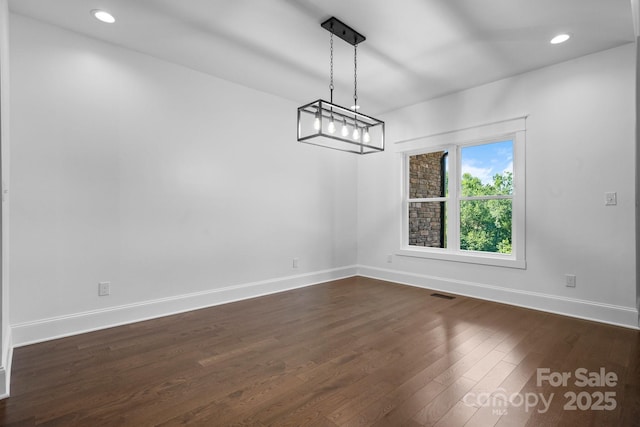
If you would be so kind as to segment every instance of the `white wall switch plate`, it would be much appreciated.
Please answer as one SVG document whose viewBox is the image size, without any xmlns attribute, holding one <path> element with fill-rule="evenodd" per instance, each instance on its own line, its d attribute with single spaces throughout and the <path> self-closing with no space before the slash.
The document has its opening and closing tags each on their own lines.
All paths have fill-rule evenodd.
<svg viewBox="0 0 640 427">
<path fill-rule="evenodd" d="M 110 282 L 99 282 L 99 286 L 98 293 L 99 296 L 108 296 L 110 293 Z"/>
<path fill-rule="evenodd" d="M 605 195 L 605 205 L 608 206 L 613 206 L 617 205 L 617 193 L 615 192 L 606 192 Z"/>
</svg>

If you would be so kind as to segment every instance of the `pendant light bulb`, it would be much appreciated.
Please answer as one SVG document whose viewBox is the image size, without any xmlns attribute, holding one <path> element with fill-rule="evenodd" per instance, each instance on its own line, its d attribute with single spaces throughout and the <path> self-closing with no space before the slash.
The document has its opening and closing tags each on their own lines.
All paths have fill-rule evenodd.
<svg viewBox="0 0 640 427">
<path fill-rule="evenodd" d="M 318 111 L 315 115 L 314 123 L 313 125 L 315 130 L 320 130 L 321 126 L 320 118 L 320 114 Z"/>
<path fill-rule="evenodd" d="M 346 119 L 343 119 L 342 130 L 341 128 L 341 133 L 343 137 L 347 137 L 349 132 L 346 121 Z"/>
<path fill-rule="evenodd" d="M 359 130 L 357 126 L 354 126 L 354 130 L 352 136 L 354 140 L 359 140 L 360 138 L 360 134 Z"/>
<path fill-rule="evenodd" d="M 370 136 L 368 129 L 368 127 L 365 127 L 363 135 L 363 140 L 365 143 L 369 143 L 371 139 Z"/>
<path fill-rule="evenodd" d="M 334 116 L 332 116 L 328 126 L 328 132 L 332 134 L 335 133 L 336 129 L 335 123 L 333 117 Z"/>
</svg>

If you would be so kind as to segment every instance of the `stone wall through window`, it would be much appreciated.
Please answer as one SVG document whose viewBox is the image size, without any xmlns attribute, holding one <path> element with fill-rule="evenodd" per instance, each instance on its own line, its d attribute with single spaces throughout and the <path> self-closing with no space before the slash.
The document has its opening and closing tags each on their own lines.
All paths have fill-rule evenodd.
<svg viewBox="0 0 640 427">
<path fill-rule="evenodd" d="M 409 245 L 431 247 L 445 247 L 444 229 L 445 213 L 445 202 L 435 201 L 415 202 L 409 203 Z M 445 197 L 445 175 L 443 170 L 445 151 L 409 156 L 409 199 Z"/>
</svg>

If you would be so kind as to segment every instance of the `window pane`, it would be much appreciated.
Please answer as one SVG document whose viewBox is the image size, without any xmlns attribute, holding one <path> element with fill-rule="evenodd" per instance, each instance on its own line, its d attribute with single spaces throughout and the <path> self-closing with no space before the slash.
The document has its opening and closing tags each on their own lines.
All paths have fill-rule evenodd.
<svg viewBox="0 0 640 427">
<path fill-rule="evenodd" d="M 513 142 L 509 140 L 500 142 L 464 147 L 461 150 L 461 185 L 463 197 L 494 195 L 509 195 L 513 193 Z"/>
<path fill-rule="evenodd" d="M 497 199 L 495 200 L 469 200 L 460 202 L 460 248 L 464 250 L 489 252 L 510 254 L 512 239 L 512 199 Z"/>
<path fill-rule="evenodd" d="M 443 197 L 446 193 L 446 175 L 447 151 L 436 152 L 410 156 L 409 159 L 409 198 L 413 199 L 418 198 L 424 198 Z"/>
<path fill-rule="evenodd" d="M 409 245 L 416 246 L 435 247 L 442 248 L 446 247 L 446 202 L 421 202 L 419 203 L 409 203 Z"/>
</svg>

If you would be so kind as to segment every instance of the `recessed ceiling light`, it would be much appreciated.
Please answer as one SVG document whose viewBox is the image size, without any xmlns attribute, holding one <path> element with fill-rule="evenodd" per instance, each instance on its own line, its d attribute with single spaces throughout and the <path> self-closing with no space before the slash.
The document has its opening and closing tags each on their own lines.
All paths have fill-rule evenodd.
<svg viewBox="0 0 640 427">
<path fill-rule="evenodd" d="M 95 18 L 102 22 L 107 23 L 113 23 L 116 21 L 115 20 L 114 16 L 103 10 L 95 9 L 91 11 L 91 13 Z"/>
<path fill-rule="evenodd" d="M 558 44 L 563 43 L 570 39 L 570 35 L 568 34 L 559 34 L 552 38 L 550 42 L 552 44 Z"/>
</svg>

